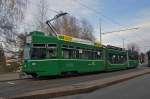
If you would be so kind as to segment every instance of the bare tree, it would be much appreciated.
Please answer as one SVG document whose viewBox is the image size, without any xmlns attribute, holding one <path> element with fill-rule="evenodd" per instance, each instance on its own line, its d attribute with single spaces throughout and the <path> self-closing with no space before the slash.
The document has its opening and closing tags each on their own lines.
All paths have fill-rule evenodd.
<svg viewBox="0 0 150 99">
<path fill-rule="evenodd" d="M 5 40 L 5 45 L 10 48 L 7 49 L 11 49 L 12 47 L 12 45 L 16 44 L 15 38 L 16 40 L 16 35 L 18 34 L 17 31 L 18 27 L 20 23 L 23 19 L 24 18 L 24 14 L 23 11 L 25 10 L 27 2 L 27 0 L 0 0 L 0 26 L 1 38 L 4 42 Z"/>
<path fill-rule="evenodd" d="M 22 33 L 24 34 L 19 34 L 17 38 L 17 43 L 19 47 L 18 54 L 18 60 L 19 64 L 22 64 L 23 62 L 23 51 L 24 45 L 25 47 L 27 33 Z"/>
<path fill-rule="evenodd" d="M 92 41 L 96 40 L 95 39 L 93 35 L 93 28 L 86 20 L 82 20 L 82 33 L 81 37 L 84 39 Z"/>
<path fill-rule="evenodd" d="M 37 29 L 44 32 L 47 32 L 47 25 L 45 23 L 48 18 L 48 5 L 49 7 L 48 2 L 47 0 L 38 0 L 37 7 L 37 12 L 36 19 Z"/>
<path fill-rule="evenodd" d="M 128 45 L 128 50 L 135 51 L 139 52 L 139 46 L 137 44 L 133 43 L 129 44 Z"/>
<path fill-rule="evenodd" d="M 16 47 L 17 49 L 16 42 L 16 38 L 18 34 L 18 29 L 21 22 L 23 21 L 24 17 L 24 11 L 26 7 L 27 3 L 27 0 L 0 0 L 0 41 L 3 42 L 4 47 L 0 48 L 4 50 L 0 52 L 2 52 L 5 53 L 1 55 L 6 55 L 10 54 L 16 57 L 17 53 L 16 50 L 17 52 Z M 9 70 L 8 67 L 3 64 L 3 70 L 6 71 L 13 70 L 13 65 Z M 2 61 L 4 58 L 5 57 L 1 58 L 3 57 L 0 58 Z"/>
<path fill-rule="evenodd" d="M 68 15 L 67 15 L 63 16 L 63 17 L 58 19 L 54 22 L 54 26 L 59 34 L 63 34 L 75 37 L 79 37 L 78 36 L 80 32 L 81 28 L 78 23 L 78 21 L 75 17 Z"/>
<path fill-rule="evenodd" d="M 54 26 L 59 34 L 63 34 L 68 35 L 70 36 L 79 38 L 88 40 L 93 41 L 94 39 L 94 37 L 92 33 L 93 33 L 93 29 L 91 25 L 85 20 L 81 20 L 83 21 L 81 22 L 74 17 L 69 15 L 67 15 L 63 16 L 64 17 L 58 19 L 54 22 Z"/>
</svg>

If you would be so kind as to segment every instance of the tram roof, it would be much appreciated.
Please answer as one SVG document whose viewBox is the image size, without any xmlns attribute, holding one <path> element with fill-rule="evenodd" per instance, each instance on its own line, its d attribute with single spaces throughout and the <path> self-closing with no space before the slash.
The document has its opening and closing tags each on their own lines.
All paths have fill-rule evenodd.
<svg viewBox="0 0 150 99">
<path fill-rule="evenodd" d="M 63 42 L 61 41 L 75 44 L 79 44 L 93 46 L 100 48 L 103 47 L 101 44 L 87 40 L 79 39 L 80 38 L 75 38 L 70 36 L 64 35 L 59 35 L 55 37 L 56 36 L 49 36 L 45 35 L 45 33 L 38 31 L 32 31 L 34 32 L 30 32 L 29 36 L 34 36 L 32 38 L 34 43 L 39 43 L 37 42 L 42 43 L 57 42 Z"/>
</svg>

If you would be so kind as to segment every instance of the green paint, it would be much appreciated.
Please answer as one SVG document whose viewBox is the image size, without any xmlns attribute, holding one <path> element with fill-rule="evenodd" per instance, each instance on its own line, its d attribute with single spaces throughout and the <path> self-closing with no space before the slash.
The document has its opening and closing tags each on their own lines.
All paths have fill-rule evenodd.
<svg viewBox="0 0 150 99">
<path fill-rule="evenodd" d="M 129 68 L 133 68 L 138 66 L 139 62 L 138 60 L 129 60 Z"/>
<path fill-rule="evenodd" d="M 23 67 L 23 71 L 27 73 L 36 73 L 40 76 L 55 75 L 59 75 L 64 72 L 80 72 L 78 73 L 86 72 L 103 71 L 105 67 L 104 66 L 104 61 L 100 60 L 99 61 L 97 60 L 82 60 L 78 59 L 80 60 L 75 59 L 73 60 L 74 59 L 69 60 L 68 58 L 68 60 L 60 59 L 56 59 L 54 60 L 33 60 L 27 61 Z M 92 65 L 88 65 L 90 64 L 92 63 Z M 94 65 L 93 63 L 94 61 Z"/>
</svg>

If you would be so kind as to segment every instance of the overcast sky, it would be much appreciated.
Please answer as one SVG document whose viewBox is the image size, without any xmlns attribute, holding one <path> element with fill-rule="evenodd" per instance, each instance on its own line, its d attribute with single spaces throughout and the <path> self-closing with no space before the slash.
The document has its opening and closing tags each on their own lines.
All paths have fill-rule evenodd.
<svg viewBox="0 0 150 99">
<path fill-rule="evenodd" d="M 125 39 L 125 44 L 127 47 L 127 44 L 134 43 L 138 44 L 141 50 L 144 51 L 150 49 L 150 32 L 149 34 L 150 28 L 150 1 L 148 0 L 46 0 L 48 1 L 49 9 L 52 9 L 58 11 L 62 11 L 67 12 L 79 19 L 86 19 L 93 25 L 94 29 L 94 34 L 98 41 L 99 37 L 99 28 L 98 24 L 99 24 L 101 19 L 102 27 L 102 32 L 106 32 L 116 30 L 124 29 L 126 28 L 139 27 L 139 29 L 138 30 L 134 30 L 122 32 L 115 33 L 111 34 L 103 35 L 102 38 L 104 44 L 109 44 L 117 46 L 122 46 L 122 39 Z M 28 23 L 32 23 L 33 19 L 33 15 L 35 15 L 36 10 L 35 6 L 37 2 L 37 0 L 31 0 L 30 5 L 29 5 L 26 13 L 25 22 Z M 50 18 L 57 14 L 53 10 L 49 10 L 48 12 Z"/>
</svg>

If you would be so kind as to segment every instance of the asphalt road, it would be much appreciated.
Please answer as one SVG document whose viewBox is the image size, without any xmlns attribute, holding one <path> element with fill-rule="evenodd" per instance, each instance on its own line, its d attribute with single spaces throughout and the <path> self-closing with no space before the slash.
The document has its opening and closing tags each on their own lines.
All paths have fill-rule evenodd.
<svg viewBox="0 0 150 99">
<path fill-rule="evenodd" d="M 136 71 L 139 71 L 145 68 L 146 67 L 141 67 L 139 68 L 126 70 L 120 71 L 111 72 L 103 73 L 88 75 L 84 75 L 75 77 L 61 78 L 57 78 L 53 79 L 49 78 L 37 80 L 33 79 L 19 80 L 7 82 L 0 82 L 0 97 L 9 97 L 19 95 L 24 93 L 27 92 L 43 89 L 57 87 L 59 87 L 67 85 L 75 84 L 80 82 L 84 82 L 94 80 L 110 77 L 114 76 L 128 73 Z"/>
<path fill-rule="evenodd" d="M 54 99 L 150 99 L 150 74 L 146 74 L 148 75 L 141 76 L 134 79 L 129 80 L 121 83 L 117 84 L 107 87 L 98 90 L 87 94 L 82 94 L 78 95 L 68 96 L 57 98 Z"/>
</svg>

